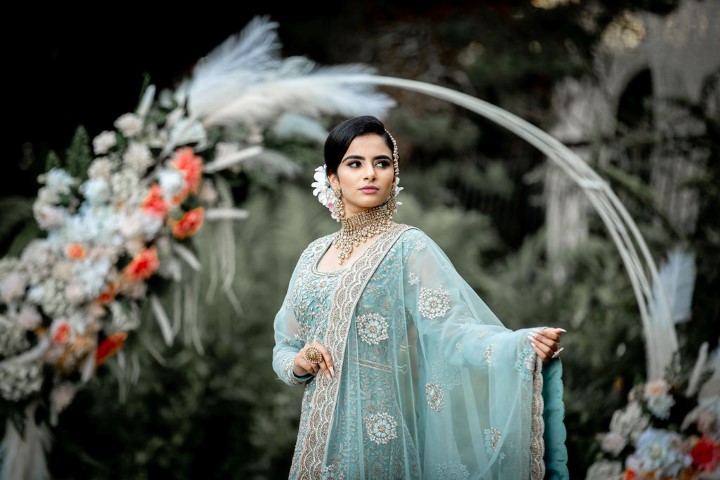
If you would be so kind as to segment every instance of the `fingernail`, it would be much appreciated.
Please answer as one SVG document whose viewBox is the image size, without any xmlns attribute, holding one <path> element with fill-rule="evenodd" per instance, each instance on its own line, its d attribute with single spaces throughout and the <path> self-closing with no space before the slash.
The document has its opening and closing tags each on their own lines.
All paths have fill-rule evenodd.
<svg viewBox="0 0 720 480">
<path fill-rule="evenodd" d="M 555 354 L 555 355 L 559 355 L 564 349 L 564 347 L 562 347 L 556 351 Z"/>
<path fill-rule="evenodd" d="M 533 339 L 537 338 L 538 334 L 533 332 L 532 332 L 528 334 L 528 338 Z"/>
<path fill-rule="evenodd" d="M 334 369 L 331 365 L 329 368 L 331 376 L 334 377 L 335 371 L 334 373 Z"/>
<path fill-rule="evenodd" d="M 561 328 L 557 328 L 557 330 L 562 331 L 560 332 L 566 333 L 567 331 L 565 329 Z"/>
<path fill-rule="evenodd" d="M 325 372 L 325 378 L 329 380 L 331 380 L 332 377 L 331 376 L 328 372 Z"/>
<path fill-rule="evenodd" d="M 531 340 L 530 343 L 533 347 L 537 348 L 537 346 L 534 341 Z"/>
</svg>

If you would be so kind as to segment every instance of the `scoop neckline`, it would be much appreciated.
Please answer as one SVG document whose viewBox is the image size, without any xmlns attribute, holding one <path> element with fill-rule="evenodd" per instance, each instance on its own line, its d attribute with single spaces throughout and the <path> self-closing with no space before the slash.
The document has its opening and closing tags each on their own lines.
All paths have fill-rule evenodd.
<svg viewBox="0 0 720 480">
<path fill-rule="evenodd" d="M 322 250 L 319 255 L 315 260 L 312 265 L 313 273 L 320 275 L 328 276 L 332 276 L 337 274 L 348 269 L 354 262 L 343 267 L 330 271 L 323 271 L 318 268 L 319 263 L 327 252 L 332 244 L 332 236 L 325 247 Z"/>
</svg>

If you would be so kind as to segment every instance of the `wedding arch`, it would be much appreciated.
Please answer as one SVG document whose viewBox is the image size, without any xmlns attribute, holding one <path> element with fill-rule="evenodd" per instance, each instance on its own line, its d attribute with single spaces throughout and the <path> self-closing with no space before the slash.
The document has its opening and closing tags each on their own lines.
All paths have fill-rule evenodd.
<svg viewBox="0 0 720 480">
<path fill-rule="evenodd" d="M 387 76 L 369 75 L 350 75 L 345 78 L 346 82 L 369 83 L 374 85 L 399 88 L 431 96 L 460 106 L 480 115 L 512 132 L 542 152 L 572 180 L 586 195 L 595 211 L 601 218 L 618 251 L 630 279 L 639 310 L 645 338 L 648 380 L 661 379 L 679 345 L 667 297 L 660 281 L 658 270 L 642 234 L 631 216 L 607 182 L 573 151 L 548 133 L 517 116 L 488 102 L 448 88 L 424 82 Z"/>
</svg>

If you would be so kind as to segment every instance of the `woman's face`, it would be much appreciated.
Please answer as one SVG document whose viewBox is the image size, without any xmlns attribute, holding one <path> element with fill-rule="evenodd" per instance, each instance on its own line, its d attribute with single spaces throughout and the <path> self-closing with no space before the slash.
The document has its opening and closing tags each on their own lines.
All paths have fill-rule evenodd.
<svg viewBox="0 0 720 480">
<path fill-rule="evenodd" d="M 344 155 L 337 169 L 337 174 L 329 173 L 329 179 L 334 190 L 341 188 L 346 218 L 384 203 L 389 197 L 390 193 L 394 187 L 394 168 L 391 151 L 381 136 L 376 134 L 366 134 L 357 137 L 352 141 Z"/>
</svg>

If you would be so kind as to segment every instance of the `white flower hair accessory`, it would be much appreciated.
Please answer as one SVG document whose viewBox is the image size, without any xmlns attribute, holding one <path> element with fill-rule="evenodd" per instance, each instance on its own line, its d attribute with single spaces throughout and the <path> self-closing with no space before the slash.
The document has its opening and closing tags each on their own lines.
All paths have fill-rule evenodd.
<svg viewBox="0 0 720 480">
<path fill-rule="evenodd" d="M 311 185 L 313 188 L 313 195 L 317 197 L 319 202 L 330 210 L 331 216 L 334 220 L 339 221 L 338 217 L 335 210 L 335 195 L 330 183 L 327 173 L 325 164 L 315 168 L 314 179 L 315 180 Z M 395 176 L 395 197 L 405 188 L 399 186 L 399 176 Z M 401 205 L 401 202 L 396 202 L 396 205 Z"/>
</svg>

